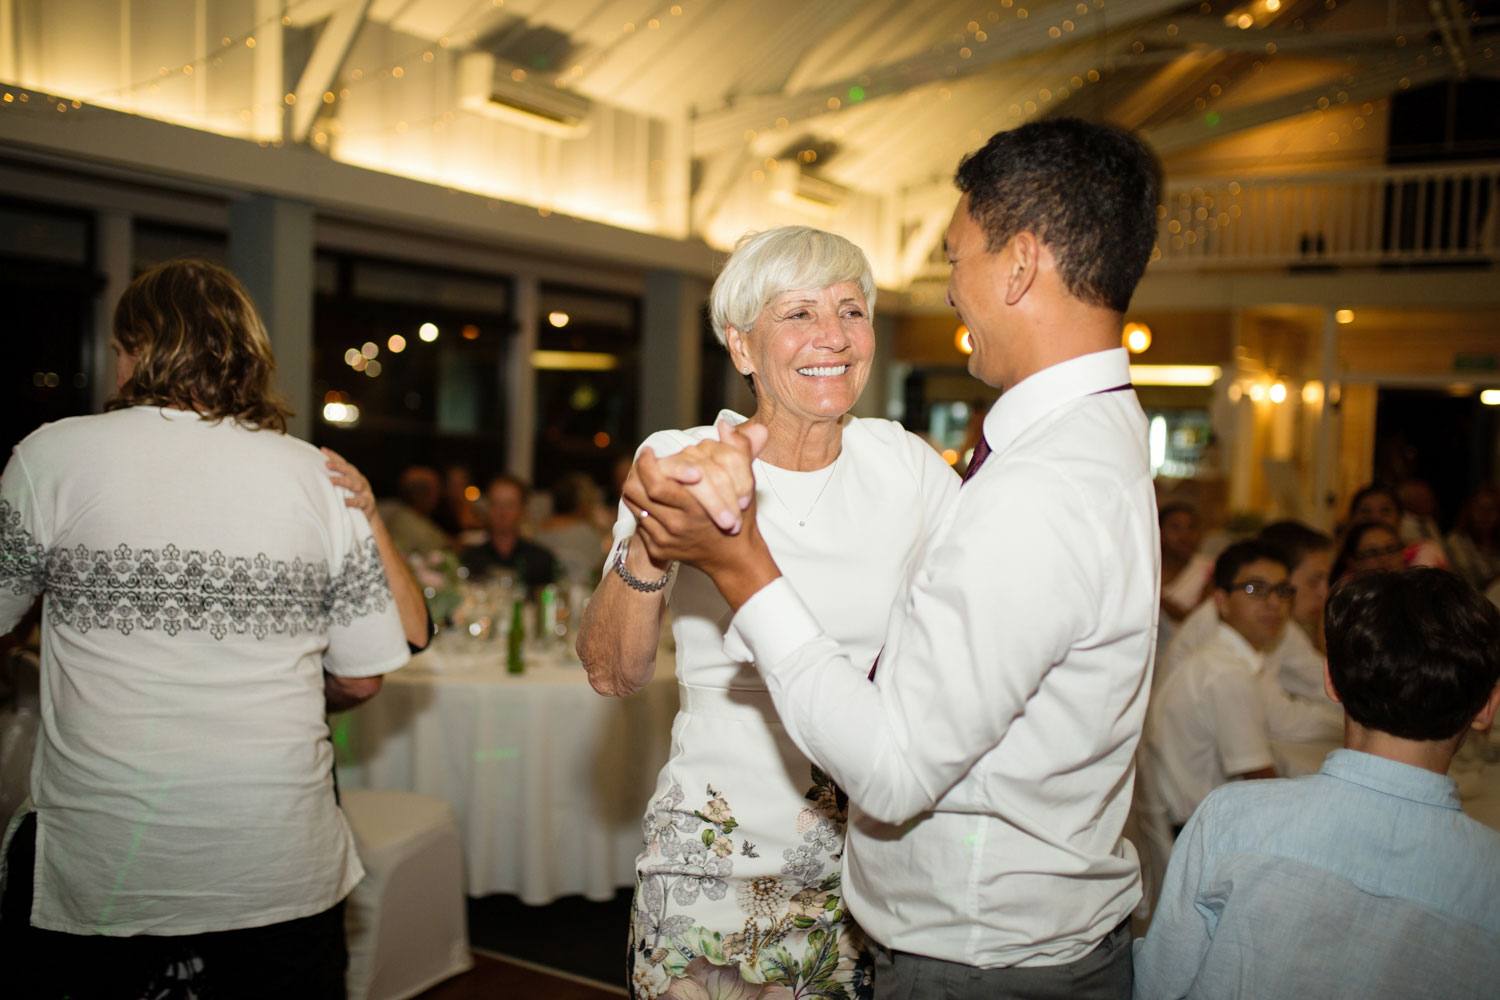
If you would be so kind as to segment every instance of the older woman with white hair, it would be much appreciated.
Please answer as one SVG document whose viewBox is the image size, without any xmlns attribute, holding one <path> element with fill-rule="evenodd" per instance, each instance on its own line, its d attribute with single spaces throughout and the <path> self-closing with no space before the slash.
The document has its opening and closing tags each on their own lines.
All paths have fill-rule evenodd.
<svg viewBox="0 0 1500 1000">
<path fill-rule="evenodd" d="M 631 544 L 637 522 L 622 502 L 604 577 L 585 613 L 577 647 L 594 688 L 606 695 L 628 694 L 648 683 L 654 671 L 660 623 L 671 606 L 682 706 L 673 728 L 671 753 L 646 814 L 631 928 L 629 983 L 634 997 L 695 996 L 736 983 L 766 984 L 770 995 L 868 995 L 868 960 L 862 936 L 845 914 L 840 886 L 845 816 L 844 796 L 788 739 L 747 651 L 725 643 L 729 609 L 708 577 L 692 567 L 654 565 L 642 544 Z M 874 348 L 874 281 L 864 253 L 841 236 L 804 227 L 782 227 L 742 238 L 712 289 L 713 330 L 749 383 L 758 405 L 747 423 L 764 427 L 768 440 L 754 467 L 758 504 L 757 525 L 780 565 L 829 632 L 870 664 L 879 653 L 890 608 L 921 538 L 956 491 L 959 479 L 930 447 L 892 421 L 855 418 L 849 413 L 868 381 Z M 642 446 L 663 457 L 714 436 L 712 427 L 653 433 Z M 719 420 L 745 425 L 746 417 L 724 410 Z"/>
</svg>

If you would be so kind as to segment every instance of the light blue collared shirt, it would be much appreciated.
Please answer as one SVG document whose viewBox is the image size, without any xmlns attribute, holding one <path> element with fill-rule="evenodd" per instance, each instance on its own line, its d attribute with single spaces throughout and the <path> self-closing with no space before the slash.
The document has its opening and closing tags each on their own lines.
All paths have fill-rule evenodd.
<svg viewBox="0 0 1500 1000">
<path fill-rule="evenodd" d="M 1184 829 L 1172 853 L 1156 915 L 1135 956 L 1135 997 L 1144 1000 L 1167 998 L 1428 998 L 1448 1000 L 1500 997 L 1500 834 L 1461 813 L 1456 783 L 1446 776 L 1354 750 L 1332 752 L 1318 774 L 1293 780 L 1259 781 L 1222 787 L 1206 798 Z"/>
</svg>

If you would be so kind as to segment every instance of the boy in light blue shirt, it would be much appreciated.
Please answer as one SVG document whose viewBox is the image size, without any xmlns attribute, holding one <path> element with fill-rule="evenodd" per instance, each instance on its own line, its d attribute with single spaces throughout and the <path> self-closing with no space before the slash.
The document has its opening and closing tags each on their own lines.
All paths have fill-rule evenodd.
<svg viewBox="0 0 1500 1000">
<path fill-rule="evenodd" d="M 1335 589 L 1325 610 L 1328 694 L 1345 707 L 1345 749 L 1332 752 L 1318 774 L 1290 781 L 1256 781 L 1221 787 L 1206 798 L 1186 825 L 1173 850 L 1156 915 L 1134 958 L 1136 998 L 1439 998 L 1494 997 L 1500 989 L 1500 834 L 1464 815 L 1448 765 L 1470 730 L 1488 730 L 1500 699 L 1500 611 L 1446 570 L 1410 569 L 1358 575 Z"/>
</svg>

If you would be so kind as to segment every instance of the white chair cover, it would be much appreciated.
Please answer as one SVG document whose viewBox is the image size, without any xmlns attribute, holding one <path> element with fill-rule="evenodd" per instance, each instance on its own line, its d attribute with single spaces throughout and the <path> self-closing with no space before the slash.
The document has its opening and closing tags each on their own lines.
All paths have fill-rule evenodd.
<svg viewBox="0 0 1500 1000">
<path fill-rule="evenodd" d="M 347 900 L 346 919 L 349 956 L 347 991 L 348 1000 L 404 1000 L 472 967 L 467 932 L 460 839 L 454 811 L 445 801 L 411 792 L 379 789 L 342 789 L 341 804 L 350 821 L 367 875 Z"/>
</svg>

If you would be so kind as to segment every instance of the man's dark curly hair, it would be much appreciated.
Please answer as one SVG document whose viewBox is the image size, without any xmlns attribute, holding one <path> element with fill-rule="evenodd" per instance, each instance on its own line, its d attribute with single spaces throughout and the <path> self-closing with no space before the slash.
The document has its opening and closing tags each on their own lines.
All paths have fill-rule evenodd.
<svg viewBox="0 0 1500 1000">
<path fill-rule="evenodd" d="M 1085 303 L 1124 313 L 1155 246 L 1161 171 L 1155 156 L 1137 137 L 1117 127 L 1070 118 L 1058 118 L 1029 124 L 994 135 L 985 146 L 961 160 L 954 179 L 959 189 L 969 196 L 968 213 L 985 231 L 988 250 L 998 252 L 1019 232 L 1030 231 L 1053 252 L 1068 292 Z"/>
</svg>

